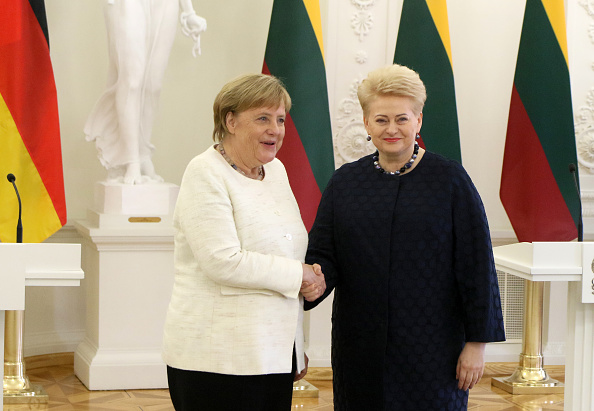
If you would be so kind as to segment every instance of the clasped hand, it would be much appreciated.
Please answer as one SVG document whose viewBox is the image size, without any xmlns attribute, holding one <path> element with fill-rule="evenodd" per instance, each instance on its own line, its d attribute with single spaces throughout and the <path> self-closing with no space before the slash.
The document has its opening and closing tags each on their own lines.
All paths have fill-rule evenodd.
<svg viewBox="0 0 594 411">
<path fill-rule="evenodd" d="M 317 300 L 325 292 L 326 288 L 325 278 L 322 272 L 321 266 L 318 264 L 308 265 L 310 264 L 303 264 L 303 273 L 301 290 L 300 291 L 306 300 L 311 302 Z"/>
</svg>

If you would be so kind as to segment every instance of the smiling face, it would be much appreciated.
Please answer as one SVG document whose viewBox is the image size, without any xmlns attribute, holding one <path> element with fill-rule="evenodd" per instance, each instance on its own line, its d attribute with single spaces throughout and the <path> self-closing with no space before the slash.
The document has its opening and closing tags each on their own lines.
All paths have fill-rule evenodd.
<svg viewBox="0 0 594 411">
<path fill-rule="evenodd" d="M 413 102 L 411 98 L 394 96 L 379 96 L 370 103 L 367 115 L 364 115 L 364 121 L 365 127 L 379 153 L 381 163 L 383 159 L 392 162 L 403 162 L 409 160 L 414 149 L 415 136 L 420 131 L 422 123 L 422 113 L 415 114 L 413 110 Z"/>
<path fill-rule="evenodd" d="M 236 165 L 248 172 L 273 160 L 281 147 L 285 133 L 285 124 L 286 114 L 285 107 L 282 103 L 279 107 L 261 107 L 249 109 L 239 113 L 227 113 L 226 123 L 229 133 L 224 140 L 225 149 Z"/>
</svg>

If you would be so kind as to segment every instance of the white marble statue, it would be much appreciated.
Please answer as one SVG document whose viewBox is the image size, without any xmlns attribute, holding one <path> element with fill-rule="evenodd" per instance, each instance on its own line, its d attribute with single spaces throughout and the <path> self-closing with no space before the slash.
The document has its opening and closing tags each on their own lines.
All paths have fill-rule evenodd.
<svg viewBox="0 0 594 411">
<path fill-rule="evenodd" d="M 196 15 L 191 0 L 128 0 L 106 0 L 105 9 L 109 54 L 109 63 L 107 87 L 90 114 L 84 129 L 87 141 L 95 141 L 101 163 L 108 171 L 108 181 L 115 181 L 127 184 L 138 184 L 164 181 L 156 173 L 151 159 L 154 148 L 150 141 L 153 122 L 156 113 L 165 70 L 176 32 L 178 15 L 181 21 L 182 32 L 194 40 L 193 54 L 200 53 L 200 33 L 206 30 L 206 20 Z"/>
</svg>

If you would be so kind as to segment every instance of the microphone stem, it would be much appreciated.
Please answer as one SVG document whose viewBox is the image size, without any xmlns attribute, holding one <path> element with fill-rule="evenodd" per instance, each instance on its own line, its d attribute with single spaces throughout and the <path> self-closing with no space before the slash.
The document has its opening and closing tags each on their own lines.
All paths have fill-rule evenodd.
<svg viewBox="0 0 594 411">
<path fill-rule="evenodd" d="M 579 211 L 578 225 L 577 227 L 578 231 L 578 235 L 577 242 L 583 242 L 583 213 L 582 208 L 581 193 L 577 181 L 577 168 L 572 163 L 570 166 L 570 172 L 572 173 L 577 194 L 578 195 Z"/>
<path fill-rule="evenodd" d="M 18 190 L 14 181 L 12 181 L 12 184 L 15 190 L 15 192 L 17 196 L 19 207 L 19 215 L 17 224 L 16 235 L 16 242 L 18 243 L 22 243 L 22 230 L 23 232 L 22 225 L 22 206 L 20 196 Z"/>
</svg>

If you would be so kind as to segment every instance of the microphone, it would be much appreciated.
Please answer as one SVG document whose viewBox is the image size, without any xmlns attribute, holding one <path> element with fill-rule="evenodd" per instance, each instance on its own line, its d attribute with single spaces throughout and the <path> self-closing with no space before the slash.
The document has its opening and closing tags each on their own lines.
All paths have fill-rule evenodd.
<svg viewBox="0 0 594 411">
<path fill-rule="evenodd" d="M 577 169 L 576 165 L 573 163 L 569 163 L 569 171 L 573 176 L 573 178 L 576 190 L 578 196 L 579 208 L 578 233 L 578 242 L 583 242 L 583 226 L 582 207 L 582 203 L 580 191 L 578 186 L 576 173 Z"/>
<path fill-rule="evenodd" d="M 21 220 L 22 212 L 22 206 L 20 196 L 15 182 L 16 178 L 13 173 L 9 173 L 7 176 L 7 180 L 12 184 L 15 190 L 17 196 L 19 207 L 19 215 L 17 224 L 16 235 L 16 242 L 18 243 L 22 243 L 22 218 Z"/>
</svg>

